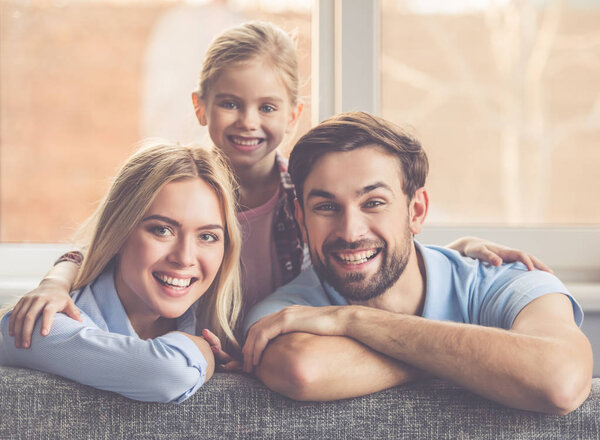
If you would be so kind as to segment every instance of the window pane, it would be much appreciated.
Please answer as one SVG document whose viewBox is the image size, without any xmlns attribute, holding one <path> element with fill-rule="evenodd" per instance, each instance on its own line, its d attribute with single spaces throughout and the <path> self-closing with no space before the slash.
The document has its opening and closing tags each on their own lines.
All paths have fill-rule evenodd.
<svg viewBox="0 0 600 440">
<path fill-rule="evenodd" d="M 593 0 L 565 1 L 402 1 L 382 0 L 381 24 L 382 116 L 400 124 L 410 126 L 423 143 L 432 163 L 428 185 L 433 208 L 429 216 L 431 224 L 504 224 L 521 225 L 560 224 L 600 224 L 600 173 L 598 169 L 600 162 L 600 5 Z"/>
<path fill-rule="evenodd" d="M 33 0 L 26 2 L 0 1 L 0 242 L 54 242 L 68 240 L 76 228 L 91 212 L 107 188 L 109 179 L 142 138 L 160 137 L 183 142 L 209 142 L 208 137 L 196 121 L 190 95 L 196 88 L 204 51 L 212 39 L 226 28 L 251 19 L 269 20 L 298 35 L 303 98 L 310 96 L 310 1 L 231 1 L 115 0 L 91 2 L 72 0 L 52 1 Z M 309 126 L 310 108 L 306 105 L 297 132 L 302 134 Z"/>
</svg>

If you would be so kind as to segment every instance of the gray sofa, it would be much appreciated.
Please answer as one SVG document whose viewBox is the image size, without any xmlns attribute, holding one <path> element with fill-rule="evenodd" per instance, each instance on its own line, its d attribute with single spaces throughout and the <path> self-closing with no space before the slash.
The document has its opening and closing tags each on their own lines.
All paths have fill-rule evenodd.
<svg viewBox="0 0 600 440">
<path fill-rule="evenodd" d="M 218 373 L 193 396 L 181 405 L 143 403 L 74 383 L 49 374 L 18 368 L 0 367 L 0 439 L 257 439 L 477 439 L 600 439 L 600 378 L 594 379 L 591 395 L 579 409 L 566 416 L 553 416 L 509 409 L 493 403 L 444 381 L 428 380 L 362 397 L 335 402 L 319 403 L 295 402 L 270 391 L 254 379 L 245 375 Z"/>
</svg>

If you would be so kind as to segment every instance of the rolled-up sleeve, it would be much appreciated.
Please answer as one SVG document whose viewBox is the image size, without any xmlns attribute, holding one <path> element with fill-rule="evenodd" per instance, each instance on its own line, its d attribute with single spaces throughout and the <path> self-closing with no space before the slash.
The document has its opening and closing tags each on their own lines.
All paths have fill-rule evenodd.
<svg viewBox="0 0 600 440">
<path fill-rule="evenodd" d="M 205 382 L 207 363 L 197 346 L 191 339 L 180 333 L 169 333 L 154 339 L 144 340 L 134 336 L 128 336 L 102 330 L 86 315 L 82 313 L 84 322 L 78 322 L 62 314 L 57 314 L 49 335 L 44 337 L 40 335 L 40 319 L 33 332 L 31 349 L 18 349 L 14 347 L 14 338 L 8 336 L 8 314 L 3 318 L 1 324 L 2 339 L 0 343 L 0 364 L 30 368 L 58 375 L 100 389 L 115 392 L 136 400 L 144 401 L 180 403 L 189 397 Z"/>
</svg>

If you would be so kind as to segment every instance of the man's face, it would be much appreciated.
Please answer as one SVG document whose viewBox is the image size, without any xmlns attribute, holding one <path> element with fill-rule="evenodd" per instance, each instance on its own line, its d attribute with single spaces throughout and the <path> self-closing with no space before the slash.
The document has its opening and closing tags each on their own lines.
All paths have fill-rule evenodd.
<svg viewBox="0 0 600 440">
<path fill-rule="evenodd" d="M 399 160 L 380 147 L 370 145 L 347 152 L 328 153 L 317 161 L 304 183 L 304 212 L 297 208 L 298 218 L 305 230 L 305 234 L 310 250 L 312 262 L 320 278 L 326 281 L 348 300 L 363 301 L 379 296 L 395 284 L 404 270 L 413 249 L 412 234 L 418 232 L 411 217 L 409 202 L 402 189 L 402 178 Z"/>
</svg>

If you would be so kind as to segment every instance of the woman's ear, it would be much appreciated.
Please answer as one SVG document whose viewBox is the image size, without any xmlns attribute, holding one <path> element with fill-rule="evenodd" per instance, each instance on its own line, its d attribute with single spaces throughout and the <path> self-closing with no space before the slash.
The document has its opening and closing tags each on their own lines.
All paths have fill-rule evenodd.
<svg viewBox="0 0 600 440">
<path fill-rule="evenodd" d="M 425 220 L 428 210 L 428 195 L 424 187 L 417 189 L 409 205 L 409 228 L 413 235 L 415 235 L 421 232 L 422 226 Z"/>
<path fill-rule="evenodd" d="M 294 130 L 303 110 L 303 105 L 302 103 L 298 103 L 296 107 L 292 109 L 285 132 L 287 134 L 288 134 Z"/>
<path fill-rule="evenodd" d="M 197 92 L 192 92 L 192 95 L 191 95 L 195 113 L 197 118 L 199 122 L 202 126 L 207 126 L 206 113 L 206 109 L 204 100 L 199 96 Z"/>
</svg>

